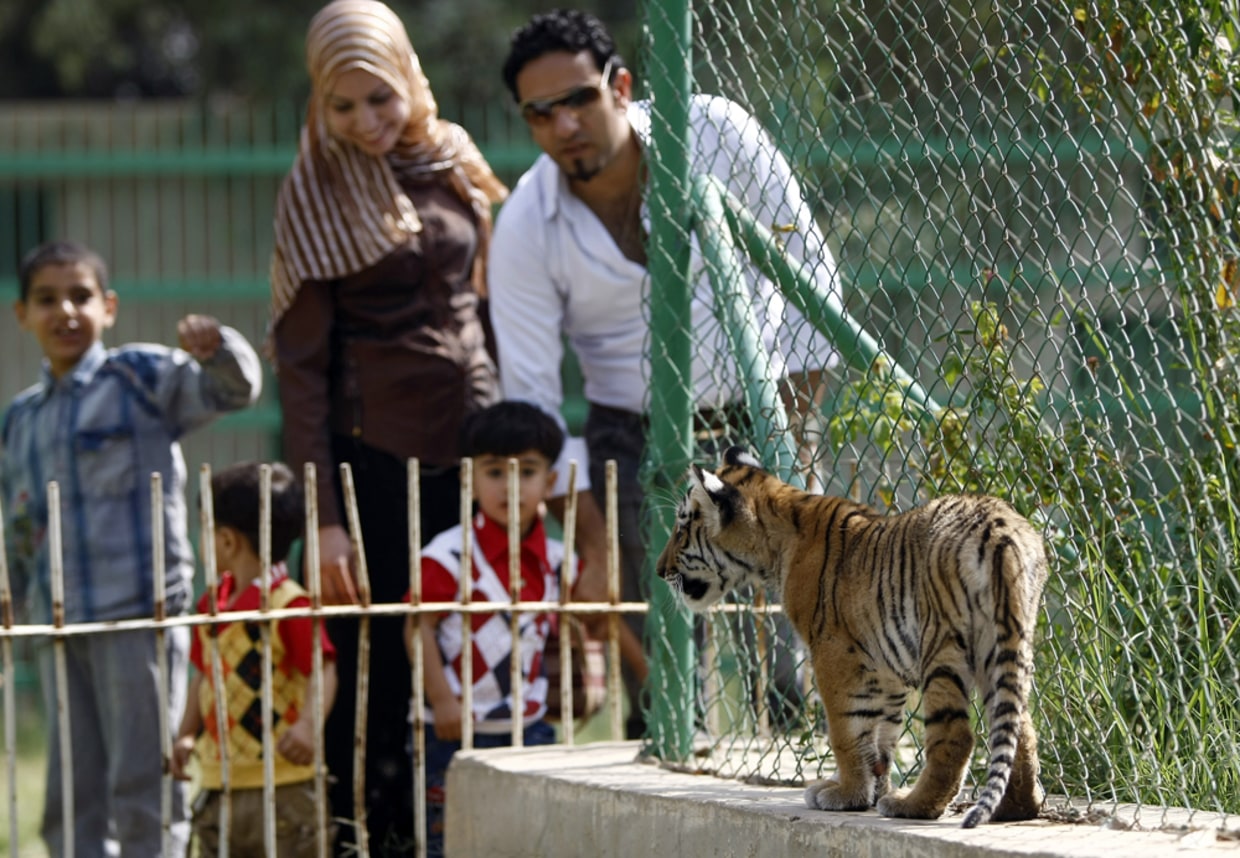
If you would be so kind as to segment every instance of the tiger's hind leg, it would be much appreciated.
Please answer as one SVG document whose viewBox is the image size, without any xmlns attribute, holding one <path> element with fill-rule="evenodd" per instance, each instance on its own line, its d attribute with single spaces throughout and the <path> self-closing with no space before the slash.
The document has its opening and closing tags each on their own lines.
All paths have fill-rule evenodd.
<svg viewBox="0 0 1240 858">
<path fill-rule="evenodd" d="M 926 716 L 925 754 L 926 764 L 913 787 L 887 794 L 878 801 L 877 809 L 884 816 L 901 818 L 932 819 L 939 818 L 958 791 L 974 745 L 974 737 L 969 715 L 969 701 L 966 683 L 954 667 L 941 666 L 931 672 L 923 690 L 923 705 Z"/>
<path fill-rule="evenodd" d="M 804 795 L 807 807 L 818 810 L 839 811 L 868 810 L 875 802 L 874 738 L 875 718 L 851 715 L 846 712 L 834 712 L 828 705 L 828 738 L 836 765 L 836 773 L 829 778 L 808 783 Z"/>
<path fill-rule="evenodd" d="M 876 801 L 890 792 L 890 772 L 894 757 L 896 746 L 905 726 L 905 709 L 909 692 L 905 687 L 891 688 L 886 695 L 883 719 L 876 727 L 876 741 L 877 759 L 874 765 L 874 772 L 876 777 L 875 794 Z"/>
<path fill-rule="evenodd" d="M 880 679 L 872 675 L 863 687 L 851 693 L 841 692 L 837 686 L 829 686 L 835 693 L 822 696 L 828 719 L 829 739 L 837 769 L 833 777 L 807 785 L 805 799 L 808 808 L 824 810 L 863 810 L 871 808 L 877 799 L 889 790 L 892 759 L 895 743 L 903 726 L 903 714 L 907 691 L 897 683 L 885 688 Z"/>
<path fill-rule="evenodd" d="M 1016 821 L 1036 818 L 1043 804 L 1045 793 L 1039 781 L 1039 767 L 1036 734 L 1027 708 L 1022 714 L 1017 744 L 1017 751 L 1010 780 L 1003 797 L 991 819 L 995 821 Z"/>
</svg>

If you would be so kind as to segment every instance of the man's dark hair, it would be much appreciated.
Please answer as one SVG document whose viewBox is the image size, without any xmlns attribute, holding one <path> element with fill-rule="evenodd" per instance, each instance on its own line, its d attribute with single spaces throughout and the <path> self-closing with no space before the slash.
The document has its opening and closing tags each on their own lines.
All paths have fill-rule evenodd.
<svg viewBox="0 0 1240 858">
<path fill-rule="evenodd" d="M 461 456 L 468 457 L 486 455 L 511 457 L 535 449 L 554 465 L 563 447 L 563 432 L 555 419 L 538 407 L 528 402 L 509 400 L 500 402 L 468 416 L 463 424 L 461 436 Z"/>
<path fill-rule="evenodd" d="M 260 547 L 261 476 L 259 462 L 243 462 L 225 468 L 213 474 L 211 484 L 215 524 L 233 528 L 245 537 L 256 555 Z M 270 516 L 271 562 L 276 563 L 286 559 L 293 543 L 304 531 L 305 508 L 302 488 L 289 467 L 281 462 L 271 464 Z"/>
<path fill-rule="evenodd" d="M 80 243 L 64 240 L 55 240 L 39 245 L 28 252 L 21 261 L 19 267 L 19 298 L 23 303 L 27 300 L 34 276 L 42 268 L 53 265 L 66 265 L 83 264 L 90 268 L 102 293 L 109 291 L 107 265 L 99 254 Z"/>
<path fill-rule="evenodd" d="M 526 24 L 514 31 L 510 43 L 510 52 L 502 67 L 503 80 L 515 100 L 519 100 L 516 82 L 517 75 L 530 62 L 548 53 L 565 52 L 575 54 L 589 50 L 600 72 L 611 59 L 613 73 L 625 65 L 623 58 L 616 52 L 614 40 L 604 25 L 594 15 L 578 10 L 555 9 L 549 12 L 535 15 Z"/>
</svg>

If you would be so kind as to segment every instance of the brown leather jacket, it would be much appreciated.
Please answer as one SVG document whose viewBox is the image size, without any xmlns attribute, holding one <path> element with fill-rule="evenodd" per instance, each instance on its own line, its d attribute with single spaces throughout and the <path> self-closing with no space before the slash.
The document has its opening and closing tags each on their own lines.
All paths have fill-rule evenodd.
<svg viewBox="0 0 1240 858">
<path fill-rule="evenodd" d="M 333 282 L 305 282 L 273 332 L 283 424 L 284 458 L 299 472 L 307 460 L 315 462 L 318 474 L 319 521 L 323 525 L 342 523 L 333 489 L 337 469 L 331 458 L 330 439 L 333 434 L 351 436 L 402 459 L 418 456 L 424 468 L 451 465 L 459 460 L 458 437 L 463 416 L 498 399 L 496 370 L 470 275 L 478 241 L 473 214 L 452 190 L 437 182 L 405 184 L 424 226 L 412 240 L 371 267 Z"/>
</svg>

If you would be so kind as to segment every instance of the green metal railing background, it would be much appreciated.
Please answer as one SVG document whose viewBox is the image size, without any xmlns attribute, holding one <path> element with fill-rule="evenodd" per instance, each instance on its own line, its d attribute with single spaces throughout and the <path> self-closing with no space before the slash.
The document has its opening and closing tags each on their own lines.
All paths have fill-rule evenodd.
<svg viewBox="0 0 1240 858">
<path fill-rule="evenodd" d="M 174 341 L 176 319 L 187 311 L 212 312 L 259 344 L 265 335 L 274 194 L 294 157 L 302 112 L 293 102 L 217 109 L 187 102 L 7 104 L 0 114 L 0 292 L 16 298 L 16 268 L 22 254 L 39 242 L 68 235 L 96 247 L 108 262 L 122 308 L 110 341 Z M 271 378 L 257 407 L 229 417 L 185 443 L 188 461 L 231 461 L 246 455 L 267 460 L 278 454 L 279 413 Z M 510 111 L 497 104 L 487 109 L 461 109 L 455 116 L 478 134 L 486 134 L 483 153 L 507 182 L 514 183 L 538 152 Z M 6 359 L 0 367 L 0 398 L 4 403 L 37 378 L 39 356 L 33 340 L 20 334 L 11 314 L 0 314 L 0 335 L 6 343 Z M 577 401 L 568 405 L 569 418 L 580 420 L 582 406 Z"/>
<path fill-rule="evenodd" d="M 652 415 L 647 484 L 652 563 L 665 539 L 685 458 L 711 465 L 715 454 L 693 449 L 688 354 L 696 348 L 684 296 L 684 249 L 696 239 L 708 258 L 717 295 L 735 294 L 734 266 L 751 257 L 842 353 L 820 413 L 813 416 L 796 455 L 762 355 L 744 341 L 746 302 L 720 299 L 715 312 L 736 336 L 735 368 L 747 376 L 751 447 L 794 483 L 814 475 L 826 489 L 898 511 L 951 490 L 1006 496 L 1044 532 L 1052 562 L 1036 658 L 1035 711 L 1047 790 L 1101 807 L 1135 801 L 1156 826 L 1163 804 L 1240 814 L 1240 721 L 1237 620 L 1240 609 L 1237 400 L 1240 173 L 1233 99 L 1240 93 L 1239 15 L 1234 5 L 1041 2 L 930 4 L 735 0 L 691 5 L 647 2 L 647 41 L 638 72 L 655 104 L 651 208 Z M 761 781 L 797 783 L 830 773 L 823 717 L 810 689 L 792 717 L 771 706 L 775 651 L 804 656 L 781 632 L 765 594 L 710 620 L 696 638 L 647 568 L 666 641 L 654 641 L 652 748 L 668 764 Z M 760 221 L 734 210 L 697 177 L 658 160 L 684 144 L 684 103 L 696 91 L 729 97 L 757 116 L 792 163 L 838 263 L 845 317 L 831 313 Z M 920 765 L 920 716 L 911 716 L 898 776 L 915 775 Z M 695 701 L 685 706 L 683 677 L 696 675 Z"/>
</svg>

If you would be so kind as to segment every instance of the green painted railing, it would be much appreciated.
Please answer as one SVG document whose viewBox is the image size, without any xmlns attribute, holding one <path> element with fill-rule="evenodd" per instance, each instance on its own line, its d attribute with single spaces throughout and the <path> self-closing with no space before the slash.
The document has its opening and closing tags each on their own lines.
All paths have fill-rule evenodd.
<svg viewBox="0 0 1240 858">
<path fill-rule="evenodd" d="M 670 0 L 650 20 L 651 37 L 657 52 L 652 61 L 659 66 L 658 73 L 650 75 L 653 106 L 651 156 L 648 160 L 651 184 L 651 232 L 649 254 L 651 282 L 651 410 L 660 414 L 660 419 L 652 421 L 642 485 L 648 499 L 654 496 L 654 486 L 664 488 L 686 471 L 691 461 L 693 404 L 690 400 L 691 330 L 690 244 L 684 227 L 689 221 L 688 107 L 691 84 L 690 0 Z M 654 574 L 655 552 L 669 539 L 671 523 L 665 515 L 653 514 L 647 504 L 649 547 L 643 572 L 649 585 L 651 608 L 646 621 L 646 640 L 651 657 L 649 685 L 652 689 L 648 734 L 658 758 L 685 761 L 692 750 L 696 645 L 688 612 Z"/>
<path fill-rule="evenodd" d="M 145 146 L 105 150 L 70 147 L 36 151 L 0 151 L 0 179 L 19 179 L 25 181 L 127 176 L 140 177 L 206 177 L 281 176 L 290 168 L 296 153 L 296 146 L 250 147 L 195 146 L 171 150 Z M 480 148 L 493 169 L 501 173 L 520 173 L 534 161 L 540 152 L 535 145 L 527 143 L 484 146 Z"/>
</svg>

